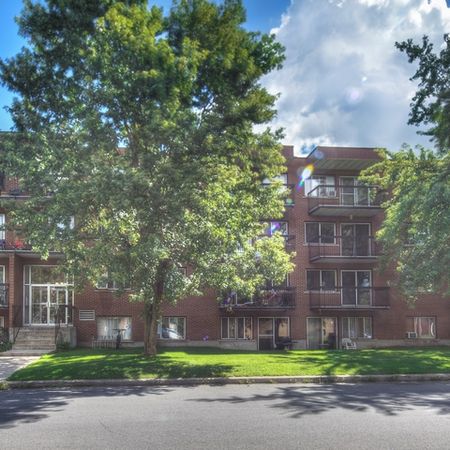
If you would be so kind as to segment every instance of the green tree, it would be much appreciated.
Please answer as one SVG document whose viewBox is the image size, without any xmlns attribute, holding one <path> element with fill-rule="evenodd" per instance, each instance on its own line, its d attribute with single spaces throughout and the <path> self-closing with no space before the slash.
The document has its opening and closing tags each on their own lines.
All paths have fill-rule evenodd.
<svg viewBox="0 0 450 450">
<path fill-rule="evenodd" d="M 418 88 L 412 100 L 409 123 L 413 125 L 432 125 L 430 129 L 418 133 L 430 136 L 440 152 L 445 154 L 450 148 L 450 36 L 445 34 L 443 47 L 439 54 L 434 53 L 432 44 L 427 36 L 423 37 L 421 45 L 415 44 L 412 39 L 400 43 L 396 42 L 396 47 L 401 51 L 406 53 L 410 64 L 418 60 L 418 67 L 415 74 L 411 77 L 411 81 L 419 81 Z"/>
<path fill-rule="evenodd" d="M 365 171 L 363 178 L 368 184 L 379 185 L 389 193 L 385 204 L 385 218 L 377 236 L 383 247 L 382 267 L 390 266 L 395 262 L 399 277 L 399 286 L 409 301 L 414 302 L 421 293 L 428 292 L 442 293 L 449 292 L 450 278 L 450 154 L 441 156 L 429 150 L 421 149 L 418 155 L 412 148 L 404 148 L 398 152 L 380 151 L 381 161 Z"/>
<path fill-rule="evenodd" d="M 377 236 L 383 245 L 384 256 L 382 260 L 385 266 L 395 261 L 399 277 L 399 286 L 410 301 L 414 302 L 423 291 L 449 294 L 450 284 L 450 89 L 450 46 L 448 36 L 443 36 L 446 43 L 439 54 L 433 53 L 433 45 L 425 35 L 420 46 L 410 40 L 395 44 L 401 51 L 406 53 L 410 63 L 418 61 L 418 68 L 410 80 L 419 82 L 418 88 L 411 104 L 409 124 L 418 125 L 432 125 L 427 131 L 418 133 L 430 136 L 436 147 L 435 152 L 421 148 L 415 151 L 410 147 L 406 146 L 398 152 L 380 151 L 381 161 L 364 172 L 362 178 L 369 183 L 380 185 L 390 193 L 385 205 L 387 215 Z"/>
<path fill-rule="evenodd" d="M 158 7 L 147 8 L 147 0 L 48 0 L 44 3 L 27 1 L 18 21 L 21 33 L 29 43 L 16 57 L 0 62 L 2 83 L 18 94 L 10 108 L 15 132 L 4 136 L 1 166 L 6 173 L 17 177 L 31 197 L 22 203 L 5 203 L 13 222 L 44 259 L 54 250 L 65 253 L 64 269 L 73 276 L 78 287 L 95 282 L 106 270 L 120 287 L 131 287 L 131 300 L 144 302 L 145 353 L 155 355 L 157 326 L 163 302 L 173 302 L 209 287 L 251 294 L 267 277 L 279 282 L 292 268 L 291 258 L 285 251 L 282 236 L 253 240 L 262 233 L 261 219 L 282 216 L 285 193 L 278 182 L 263 187 L 263 179 L 275 179 L 283 171 L 284 159 L 280 152 L 281 131 L 254 132 L 253 125 L 265 123 L 275 116 L 274 97 L 258 84 L 261 76 L 281 66 L 284 49 L 270 36 L 244 30 L 245 12 L 240 0 L 225 0 L 221 5 L 205 0 L 176 0 L 166 17 Z M 71 216 L 76 217 L 75 228 L 69 226 Z M 179 268 L 189 266 L 189 277 Z"/>
</svg>

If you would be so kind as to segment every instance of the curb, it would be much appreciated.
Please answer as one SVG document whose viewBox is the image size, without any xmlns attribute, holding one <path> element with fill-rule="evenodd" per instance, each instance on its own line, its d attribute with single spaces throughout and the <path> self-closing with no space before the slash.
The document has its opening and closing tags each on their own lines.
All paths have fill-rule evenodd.
<svg viewBox="0 0 450 450">
<path fill-rule="evenodd" d="M 17 381 L 4 381 L 4 387 L 8 389 L 49 388 L 86 387 L 134 387 L 157 386 L 185 386 L 208 385 L 249 384 L 271 384 L 282 383 L 286 384 L 309 383 L 321 384 L 344 383 L 389 382 L 413 382 L 436 381 L 450 381 L 450 373 L 442 373 L 440 374 L 402 374 L 380 375 L 347 375 L 313 376 L 280 376 L 272 377 L 268 376 L 256 377 L 216 377 L 206 378 L 146 379 L 137 379 L 133 380 L 123 379 L 71 380 L 57 380 Z"/>
</svg>

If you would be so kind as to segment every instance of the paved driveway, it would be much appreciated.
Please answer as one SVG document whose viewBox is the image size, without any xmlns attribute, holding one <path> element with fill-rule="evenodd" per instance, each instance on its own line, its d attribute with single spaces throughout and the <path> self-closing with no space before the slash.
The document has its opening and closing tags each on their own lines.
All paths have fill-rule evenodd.
<svg viewBox="0 0 450 450">
<path fill-rule="evenodd" d="M 35 361 L 41 357 L 39 356 L 0 356 L 0 381 L 5 379 L 10 376 L 13 372 Z"/>
</svg>

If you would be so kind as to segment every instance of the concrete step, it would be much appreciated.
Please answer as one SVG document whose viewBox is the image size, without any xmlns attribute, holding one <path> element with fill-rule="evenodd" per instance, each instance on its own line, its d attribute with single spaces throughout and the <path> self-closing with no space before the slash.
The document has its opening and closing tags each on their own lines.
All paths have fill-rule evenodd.
<svg viewBox="0 0 450 450">
<path fill-rule="evenodd" d="M 40 356 L 50 352 L 49 350 L 44 350 L 41 349 L 37 350 L 11 350 L 1 353 L 2 357 L 5 356 L 15 356 L 19 357 L 20 356 Z"/>
<path fill-rule="evenodd" d="M 56 346 L 54 345 L 20 345 L 13 344 L 12 350 L 14 351 L 19 350 L 46 350 L 48 351 L 55 350 Z"/>
</svg>

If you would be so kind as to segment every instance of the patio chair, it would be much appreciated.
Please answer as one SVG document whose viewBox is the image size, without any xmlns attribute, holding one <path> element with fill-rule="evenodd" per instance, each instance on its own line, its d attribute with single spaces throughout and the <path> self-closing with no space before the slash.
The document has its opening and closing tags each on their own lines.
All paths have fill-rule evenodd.
<svg viewBox="0 0 450 450">
<path fill-rule="evenodd" d="M 356 342 L 353 341 L 349 338 L 343 338 L 341 341 L 341 345 L 342 349 L 347 350 L 356 350 L 357 348 Z"/>
</svg>

